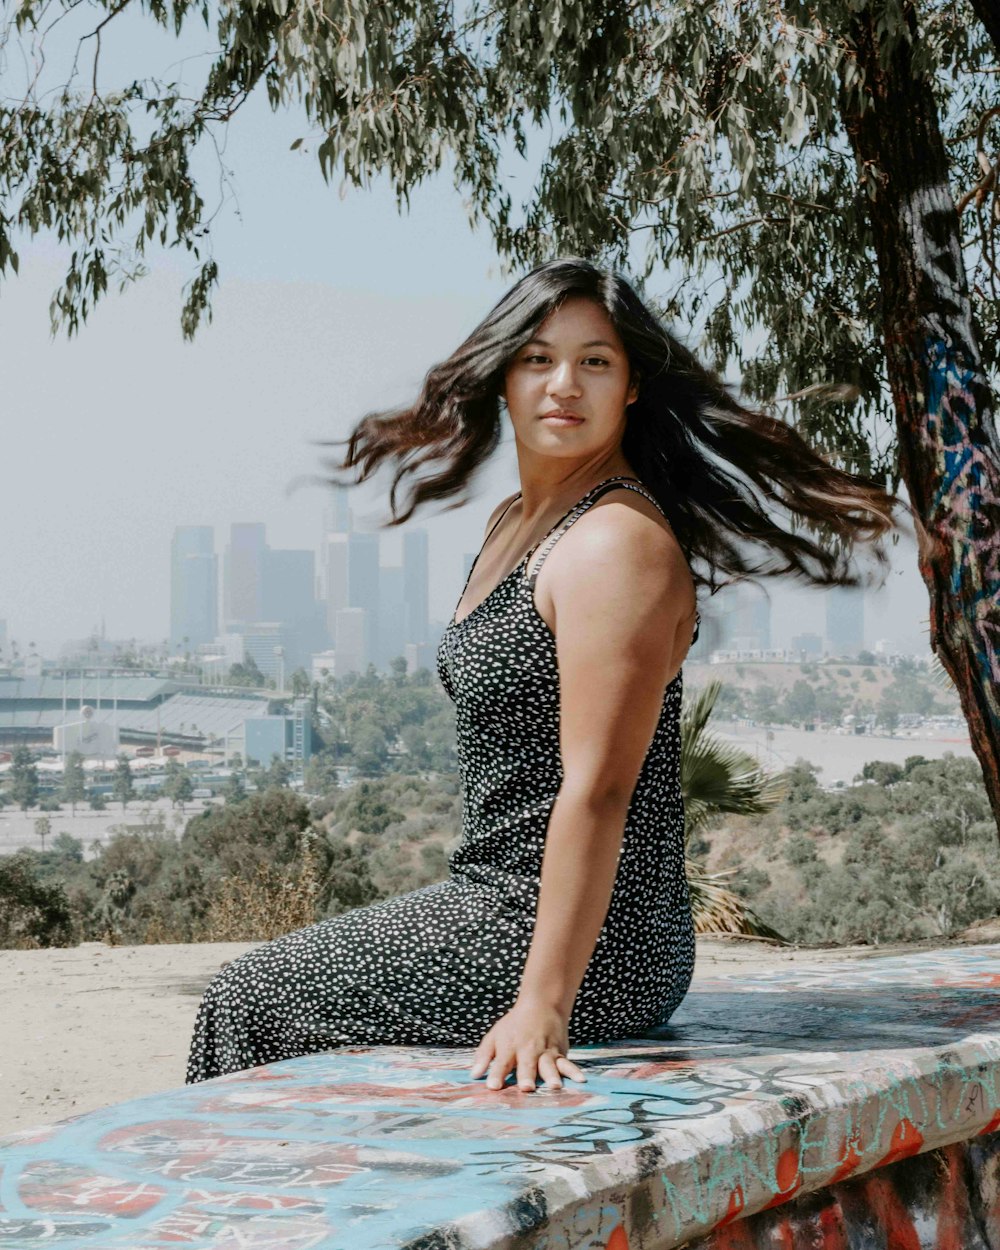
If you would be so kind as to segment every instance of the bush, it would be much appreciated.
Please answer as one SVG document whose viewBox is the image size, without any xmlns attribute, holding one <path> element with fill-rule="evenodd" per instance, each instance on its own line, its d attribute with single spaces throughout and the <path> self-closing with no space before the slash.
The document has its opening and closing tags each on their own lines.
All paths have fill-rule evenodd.
<svg viewBox="0 0 1000 1250">
<path fill-rule="evenodd" d="M 815 845 L 812 839 L 801 834 L 795 834 L 786 841 L 784 849 L 784 854 L 788 863 L 794 866 L 798 866 L 817 860 Z"/>
<path fill-rule="evenodd" d="M 62 885 L 45 884 L 38 876 L 34 855 L 30 852 L 20 852 L 14 855 L 0 858 L 0 947 L 18 949 L 73 945 L 72 920 L 68 901 Z"/>
</svg>

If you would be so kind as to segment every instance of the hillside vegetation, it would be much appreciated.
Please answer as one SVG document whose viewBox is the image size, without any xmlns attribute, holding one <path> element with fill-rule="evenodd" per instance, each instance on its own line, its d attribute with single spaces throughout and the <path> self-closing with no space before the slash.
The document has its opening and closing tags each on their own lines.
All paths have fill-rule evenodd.
<svg viewBox="0 0 1000 1250">
<path fill-rule="evenodd" d="M 790 940 L 806 944 L 871 944 L 951 936 L 966 926 L 1000 912 L 1000 864 L 994 825 L 978 761 L 949 754 L 937 762 L 911 756 L 904 766 L 875 762 L 865 766 L 863 783 L 841 791 L 825 791 L 819 787 L 816 767 L 800 759 L 787 773 L 791 789 L 782 804 L 766 815 L 718 819 L 689 850 L 712 871 L 725 872 L 728 887 L 752 902 L 755 913 Z"/>
<path fill-rule="evenodd" d="M 351 908 L 445 878 L 448 855 L 460 835 L 461 805 L 457 775 L 443 775 L 432 782 L 397 773 L 376 781 L 364 780 L 310 804 L 287 789 L 272 788 L 193 816 L 178 839 L 163 828 L 163 817 L 144 815 L 119 826 L 111 840 L 86 858 L 79 842 L 62 834 L 48 851 L 25 850 L 0 862 L 0 946 L 68 945 L 92 939 L 126 943 L 265 939 Z M 768 814 L 708 818 L 688 847 L 689 854 L 749 902 L 760 919 L 788 939 L 803 944 L 874 943 L 947 936 L 1000 910 L 1000 874 L 994 829 L 977 762 L 949 755 L 937 762 L 912 756 L 905 766 L 871 764 L 864 783 L 837 793 L 820 789 L 814 767 L 801 760 L 788 772 L 788 796 Z"/>
</svg>

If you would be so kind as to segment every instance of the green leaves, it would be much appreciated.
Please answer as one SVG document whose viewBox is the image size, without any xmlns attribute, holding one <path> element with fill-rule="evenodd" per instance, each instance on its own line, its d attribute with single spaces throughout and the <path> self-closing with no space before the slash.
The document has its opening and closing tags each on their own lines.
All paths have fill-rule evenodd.
<svg viewBox="0 0 1000 1250">
<path fill-rule="evenodd" d="M 225 0 L 213 14 L 218 51 L 195 90 L 153 78 L 95 94 L 87 61 L 96 40 L 83 43 L 78 77 L 67 84 L 31 78 L 0 107 L 0 276 L 17 272 L 16 235 L 50 229 L 78 249 L 53 305 L 54 323 L 73 334 L 114 277 L 123 286 L 143 271 L 142 258 L 149 243 L 188 250 L 196 269 L 185 291 L 181 327 L 190 336 L 209 312 L 218 269 L 201 255 L 212 226 L 192 170 L 200 148 L 219 141 L 228 123 L 254 91 L 265 90 L 272 107 L 296 108 L 315 140 L 320 176 L 342 188 L 387 175 L 399 204 L 450 155 L 471 223 L 486 223 L 504 260 L 516 270 L 560 251 L 579 252 L 629 269 L 640 281 L 668 271 L 674 285 L 663 297 L 670 316 L 704 335 L 700 347 L 759 398 L 830 384 L 853 387 L 854 402 L 791 401 L 792 416 L 848 467 L 898 480 L 894 445 L 877 447 L 868 433 L 890 416 L 866 201 L 878 193 L 878 170 L 856 167 L 841 120 L 845 104 L 865 101 L 867 89 L 849 40 L 850 17 L 863 0 L 826 0 L 776 9 L 767 0 L 557 0 L 455 9 L 439 0 L 317 0 Z M 922 12 L 919 48 L 931 65 L 959 186 L 978 176 L 973 130 L 962 118 L 984 112 L 995 77 L 979 72 L 992 61 L 985 34 L 962 5 Z M 35 66 L 41 47 L 42 0 L 22 0 L 5 32 L 9 60 L 17 40 L 22 61 Z M 176 32 L 210 21 L 207 5 L 183 0 L 140 0 L 149 19 Z M 547 140 L 537 185 L 516 205 L 506 189 L 506 161 L 524 159 Z M 913 37 L 899 0 L 878 10 L 884 52 Z M 74 9 L 107 32 L 119 10 L 113 3 L 85 0 Z M 975 289 L 982 324 L 997 324 L 997 301 L 984 278 Z"/>
</svg>

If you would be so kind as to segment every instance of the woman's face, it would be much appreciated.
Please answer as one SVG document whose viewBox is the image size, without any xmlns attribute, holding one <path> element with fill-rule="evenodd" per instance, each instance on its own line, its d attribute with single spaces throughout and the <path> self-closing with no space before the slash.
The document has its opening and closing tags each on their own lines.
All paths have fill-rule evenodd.
<svg viewBox="0 0 1000 1250">
<path fill-rule="evenodd" d="M 530 449 L 546 455 L 587 457 L 620 444 L 625 426 L 625 408 L 637 397 L 637 387 L 630 383 L 630 366 L 623 343 L 604 309 L 590 298 L 573 296 L 546 317 L 531 340 L 518 350 L 507 367 L 503 392 L 516 437 Z M 545 417 L 561 409 L 577 415 L 582 420 L 562 422 Z"/>
</svg>

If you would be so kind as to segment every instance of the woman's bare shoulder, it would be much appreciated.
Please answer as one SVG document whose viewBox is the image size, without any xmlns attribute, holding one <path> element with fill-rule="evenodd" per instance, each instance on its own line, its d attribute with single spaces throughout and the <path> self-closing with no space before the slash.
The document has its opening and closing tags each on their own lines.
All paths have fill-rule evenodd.
<svg viewBox="0 0 1000 1250">
<path fill-rule="evenodd" d="M 497 504 L 487 521 L 485 532 L 488 534 L 507 507 L 517 498 L 520 493 L 519 491 L 514 491 Z"/>
</svg>

